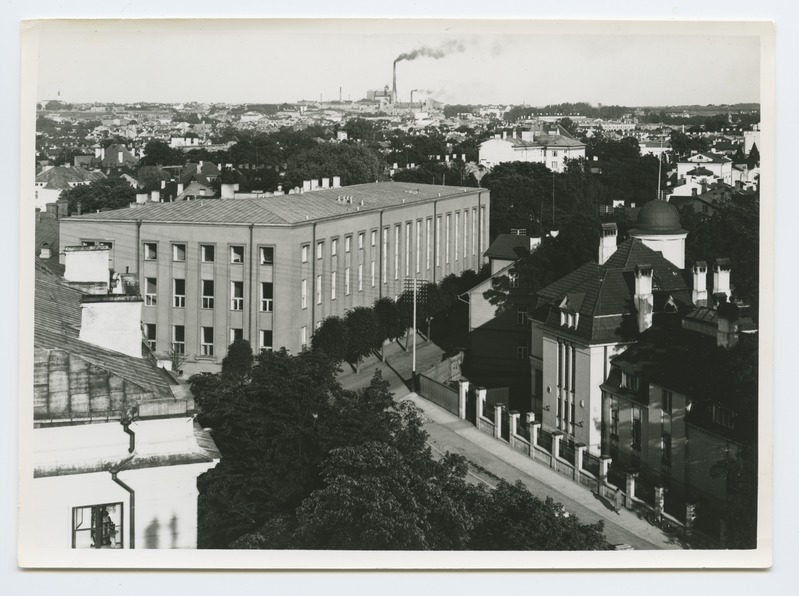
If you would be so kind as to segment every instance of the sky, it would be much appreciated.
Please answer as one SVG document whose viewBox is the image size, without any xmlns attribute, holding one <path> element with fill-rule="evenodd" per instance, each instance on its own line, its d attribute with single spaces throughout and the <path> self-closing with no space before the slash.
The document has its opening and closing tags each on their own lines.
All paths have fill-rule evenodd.
<svg viewBox="0 0 799 596">
<path fill-rule="evenodd" d="M 743 24 L 612 23 L 511 21 L 353 20 L 248 20 L 49 21 L 36 23 L 25 33 L 37 58 L 37 98 L 81 102 L 187 102 L 272 103 L 308 100 L 361 99 L 368 90 L 390 86 L 394 59 L 404 56 L 397 64 L 397 85 L 400 101 L 408 101 L 411 89 L 418 90 L 414 99 L 429 96 L 448 103 L 548 105 L 553 103 L 586 101 L 593 104 L 643 106 L 760 102 L 760 41 L 756 30 Z"/>
</svg>

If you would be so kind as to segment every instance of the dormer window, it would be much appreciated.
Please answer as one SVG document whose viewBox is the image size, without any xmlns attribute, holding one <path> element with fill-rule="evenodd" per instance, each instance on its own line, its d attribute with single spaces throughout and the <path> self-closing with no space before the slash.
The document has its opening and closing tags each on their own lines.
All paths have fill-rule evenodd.
<svg viewBox="0 0 799 596">
<path fill-rule="evenodd" d="M 639 391 L 639 378 L 636 376 L 626 372 L 622 372 L 622 382 L 623 386 L 635 392 Z"/>
<path fill-rule="evenodd" d="M 722 426 L 733 431 L 735 425 L 734 422 L 734 412 L 729 408 L 714 404 L 712 407 L 712 414 L 713 422 Z"/>
</svg>

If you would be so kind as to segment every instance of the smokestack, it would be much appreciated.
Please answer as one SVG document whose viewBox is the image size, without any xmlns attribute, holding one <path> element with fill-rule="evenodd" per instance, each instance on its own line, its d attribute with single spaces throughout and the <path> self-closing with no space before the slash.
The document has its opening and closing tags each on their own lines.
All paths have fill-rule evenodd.
<svg viewBox="0 0 799 596">
<path fill-rule="evenodd" d="M 397 61 L 394 61 L 393 66 L 392 92 L 392 101 L 395 101 L 397 96 L 396 75 L 396 67 Z"/>
</svg>

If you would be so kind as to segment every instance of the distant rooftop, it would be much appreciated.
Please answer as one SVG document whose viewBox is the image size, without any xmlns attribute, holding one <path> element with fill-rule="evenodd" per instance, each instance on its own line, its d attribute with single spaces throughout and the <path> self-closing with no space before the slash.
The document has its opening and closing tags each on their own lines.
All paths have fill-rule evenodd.
<svg viewBox="0 0 799 596">
<path fill-rule="evenodd" d="M 439 198 L 447 198 L 487 191 L 483 189 L 396 182 L 380 182 L 263 198 L 222 200 L 205 198 L 171 203 L 155 203 L 73 217 L 63 221 L 76 220 L 133 222 L 138 221 L 154 222 L 288 225 L 337 217 L 358 211 L 370 211 L 398 207 L 405 203 L 427 202 Z"/>
</svg>

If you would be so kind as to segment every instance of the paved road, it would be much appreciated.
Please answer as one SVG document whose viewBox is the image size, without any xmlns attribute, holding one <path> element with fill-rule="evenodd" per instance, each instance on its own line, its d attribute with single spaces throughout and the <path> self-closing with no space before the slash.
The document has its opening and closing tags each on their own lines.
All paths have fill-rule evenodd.
<svg viewBox="0 0 799 596">
<path fill-rule="evenodd" d="M 429 434 L 428 442 L 436 455 L 448 452 L 461 454 L 470 462 L 470 473 L 467 478 L 470 482 L 495 485 L 498 477 L 514 484 L 518 479 L 534 494 L 540 498 L 550 497 L 563 504 L 566 511 L 578 517 L 582 523 L 593 523 L 603 519 L 607 540 L 613 544 L 626 544 L 638 549 L 679 549 L 683 547 L 660 530 L 626 509 L 617 514 L 614 509 L 588 490 L 540 463 L 512 449 L 508 445 L 477 430 L 470 422 L 459 419 L 447 411 L 410 392 L 402 376 L 409 376 L 408 356 L 395 345 L 387 350 L 387 358 L 393 368 L 375 358 L 369 359 L 362 365 L 358 374 L 348 369 L 343 371 L 339 378 L 345 388 L 353 389 L 367 384 L 377 368 L 381 371 L 396 399 L 410 399 L 424 412 L 425 421 L 424 428 Z M 417 370 L 423 370 L 441 360 L 441 350 L 429 343 L 417 352 Z"/>
</svg>

